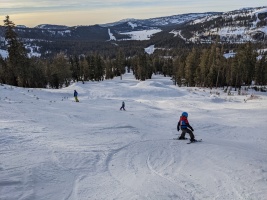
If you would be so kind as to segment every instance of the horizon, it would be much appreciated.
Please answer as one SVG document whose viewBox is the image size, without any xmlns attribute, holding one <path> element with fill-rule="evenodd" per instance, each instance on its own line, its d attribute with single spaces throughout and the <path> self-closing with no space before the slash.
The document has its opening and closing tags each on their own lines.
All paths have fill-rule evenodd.
<svg viewBox="0 0 267 200">
<path fill-rule="evenodd" d="M 266 2 L 262 0 L 255 2 L 238 0 L 233 3 L 231 1 L 215 2 L 207 0 L 195 1 L 197 0 L 187 1 L 174 1 L 170 0 L 162 2 L 163 1 L 147 1 L 143 2 L 139 1 L 127 1 L 111 0 L 103 2 L 101 1 L 93 1 L 95 2 L 80 0 L 73 2 L 68 0 L 66 1 L 59 1 L 55 2 L 50 0 L 44 2 L 39 0 L 36 1 L 30 0 L 24 3 L 16 0 L 1 0 L 0 16 L 3 22 L 7 14 L 16 25 L 24 25 L 28 27 L 34 27 L 41 24 L 52 24 L 70 26 L 81 26 L 111 23 L 125 19 L 133 18 L 136 19 L 145 19 L 169 16 L 192 13 L 217 12 L 226 12 L 251 7 L 263 7 Z"/>
</svg>

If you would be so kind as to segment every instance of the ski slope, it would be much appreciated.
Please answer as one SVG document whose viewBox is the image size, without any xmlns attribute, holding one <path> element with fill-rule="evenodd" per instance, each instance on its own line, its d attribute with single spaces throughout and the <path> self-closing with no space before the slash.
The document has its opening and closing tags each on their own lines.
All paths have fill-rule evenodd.
<svg viewBox="0 0 267 200">
<path fill-rule="evenodd" d="M 209 89 L 180 87 L 174 86 L 169 78 L 157 75 L 153 75 L 152 79 L 142 82 L 134 79 L 133 75 L 129 73 L 120 78 L 98 82 L 75 83 L 66 88 L 56 90 L 52 89 L 34 89 L 20 88 L 4 85 L 0 86 L 0 200 L 141 200 L 198 200 L 202 199 L 223 200 L 267 200 L 267 98 L 266 93 L 257 93 L 250 90 L 247 95 L 238 96 L 234 90 L 232 96 L 227 96 L 221 89 L 210 91 Z M 196 139 L 204 139 L 201 143 L 189 144 L 185 141 L 172 140 L 180 135 L 175 128 L 183 110 L 189 113 L 189 122 L 195 130 Z M 78 91 L 80 103 L 74 102 L 73 93 L 74 88 Z M 126 111 L 119 111 L 122 101 L 125 102 Z M 220 95 L 212 94 L 220 91 Z M 254 94 L 254 98 L 249 97 Z"/>
</svg>

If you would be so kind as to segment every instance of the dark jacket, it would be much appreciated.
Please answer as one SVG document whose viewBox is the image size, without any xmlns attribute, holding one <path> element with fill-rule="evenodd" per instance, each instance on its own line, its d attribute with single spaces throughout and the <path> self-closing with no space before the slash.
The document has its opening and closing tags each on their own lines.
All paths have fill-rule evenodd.
<svg viewBox="0 0 267 200">
<path fill-rule="evenodd" d="M 78 95 L 78 93 L 75 89 L 74 91 L 74 97 L 77 97 Z"/>
</svg>

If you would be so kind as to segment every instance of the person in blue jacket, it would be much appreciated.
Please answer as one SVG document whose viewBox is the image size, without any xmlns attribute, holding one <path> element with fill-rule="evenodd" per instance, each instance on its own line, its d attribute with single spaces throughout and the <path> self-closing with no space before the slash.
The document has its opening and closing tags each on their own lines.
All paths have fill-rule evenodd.
<svg viewBox="0 0 267 200">
<path fill-rule="evenodd" d="M 188 118 L 188 114 L 187 112 L 183 112 L 177 125 L 177 131 L 179 131 L 181 127 L 182 132 L 179 138 L 177 139 L 182 140 L 186 139 L 185 136 L 185 135 L 187 132 L 190 136 L 190 141 L 192 142 L 196 142 L 195 137 L 193 133 L 194 129 L 193 128 L 189 123 L 188 119 L 186 118 Z"/>
<path fill-rule="evenodd" d="M 74 92 L 74 97 L 76 102 L 79 102 L 78 97 L 78 93 L 75 89 Z"/>
</svg>

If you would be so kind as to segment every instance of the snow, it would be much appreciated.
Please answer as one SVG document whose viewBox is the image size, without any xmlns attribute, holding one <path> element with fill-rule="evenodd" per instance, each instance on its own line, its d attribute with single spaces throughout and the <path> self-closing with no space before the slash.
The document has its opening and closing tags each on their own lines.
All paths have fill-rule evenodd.
<svg viewBox="0 0 267 200">
<path fill-rule="evenodd" d="M 170 32 L 168 33 L 174 34 L 174 37 L 177 37 L 180 33 L 180 31 L 174 30 L 173 30 Z"/>
<path fill-rule="evenodd" d="M 236 53 L 232 51 L 228 52 L 230 53 L 224 53 L 223 55 L 226 59 L 230 58 L 235 57 Z"/>
<path fill-rule="evenodd" d="M 8 51 L 0 49 L 0 57 L 1 55 L 3 59 L 4 57 L 4 59 L 8 57 Z"/>
<path fill-rule="evenodd" d="M 150 45 L 149 47 L 145 48 L 145 52 L 150 55 L 154 53 L 155 49 L 155 45 Z"/>
<path fill-rule="evenodd" d="M 128 25 L 132 27 L 133 30 L 135 28 L 139 26 L 135 23 L 129 22 L 128 21 Z"/>
<path fill-rule="evenodd" d="M 121 33 L 119 34 L 128 35 L 132 38 L 130 39 L 128 40 L 141 40 L 139 41 L 145 40 L 149 40 L 151 36 L 157 33 L 163 31 L 160 29 L 154 29 L 150 30 L 136 31 L 134 31 Z"/>
<path fill-rule="evenodd" d="M 238 95 L 233 90 L 229 96 L 220 89 L 210 91 L 209 89 L 177 87 L 173 85 L 170 78 L 157 75 L 153 75 L 152 79 L 142 82 L 134 79 L 133 75 L 129 73 L 115 79 L 98 82 L 74 83 L 69 87 L 61 89 L 32 89 L 13 87 L 0 84 L 0 199 L 11 200 L 18 199 L 22 200 L 35 199 L 41 200 L 54 199 L 78 200 L 99 199 L 108 200 L 117 199 L 151 199 L 155 200 L 180 199 L 236 199 L 265 200 L 267 196 L 267 98 L 266 93 L 259 93 L 249 90 L 245 95 Z M 196 139 L 203 139 L 203 143 L 189 144 L 185 141 L 172 140 L 180 136 L 175 127 L 182 111 L 187 111 L 189 115 L 189 121 L 195 130 Z M 73 95 L 74 88 L 78 91 L 80 103 L 74 102 Z M 125 101 L 126 111 L 119 111 L 122 101 Z"/>
<path fill-rule="evenodd" d="M 110 37 L 110 40 L 115 40 L 116 42 L 116 37 L 112 34 L 114 33 L 111 33 L 110 29 L 108 29 L 108 33 Z"/>
<path fill-rule="evenodd" d="M 41 55 L 41 54 L 34 51 L 34 48 L 39 49 L 39 47 L 35 46 L 26 46 L 27 49 L 31 51 L 27 54 L 29 58 L 36 57 L 40 57 Z M 0 49 L 0 54 L 2 57 L 3 58 L 7 58 L 8 56 L 8 51 Z"/>
<path fill-rule="evenodd" d="M 259 9 L 258 9 L 251 13 L 253 14 L 266 13 L 267 11 L 267 7 Z"/>
</svg>

